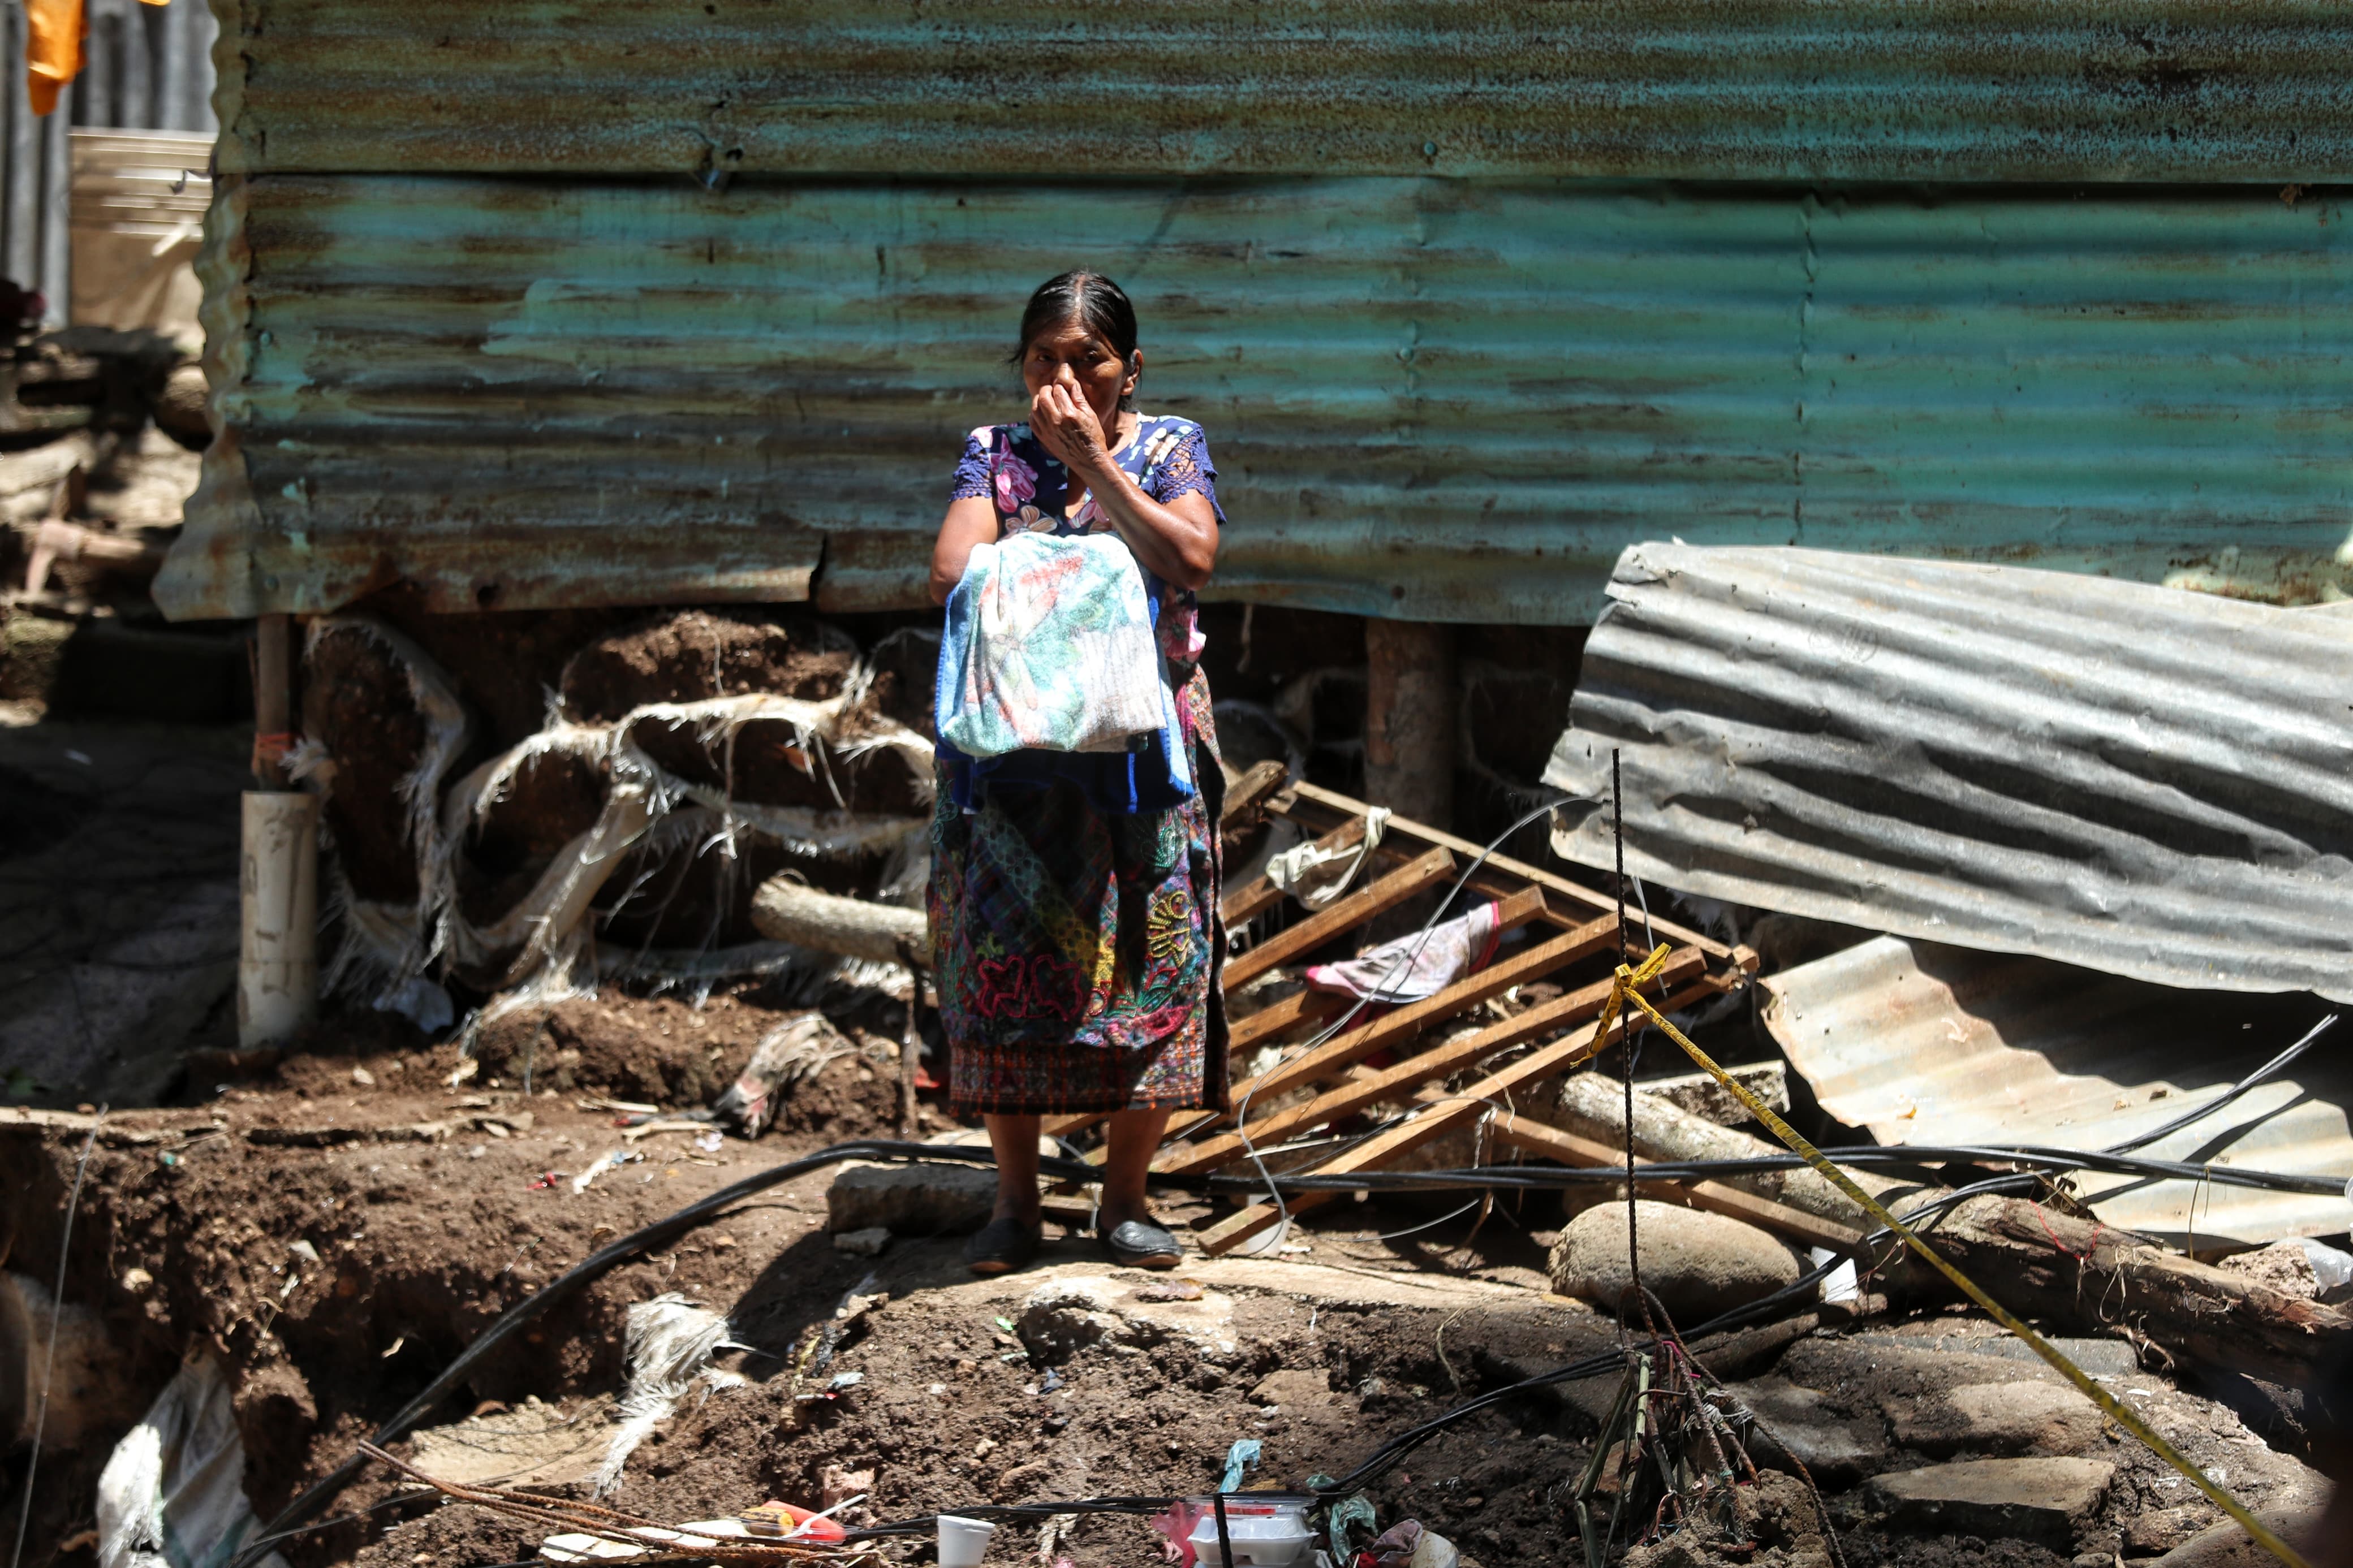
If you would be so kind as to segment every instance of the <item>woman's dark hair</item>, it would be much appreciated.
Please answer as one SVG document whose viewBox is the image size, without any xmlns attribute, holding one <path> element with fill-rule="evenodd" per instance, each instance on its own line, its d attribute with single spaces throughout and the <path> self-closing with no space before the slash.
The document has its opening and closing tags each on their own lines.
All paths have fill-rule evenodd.
<svg viewBox="0 0 2353 1568">
<path fill-rule="evenodd" d="M 1009 362 L 1018 367 L 1033 340 L 1040 331 L 1076 319 L 1091 333 L 1105 341 L 1124 363 L 1133 363 L 1137 345 L 1137 323 L 1133 304 L 1120 286 L 1104 275 L 1085 269 L 1073 269 L 1049 279 L 1033 293 L 1025 308 L 1020 323 L 1020 336 Z M 1132 399 L 1123 396 L 1120 406 L 1128 407 Z"/>
</svg>

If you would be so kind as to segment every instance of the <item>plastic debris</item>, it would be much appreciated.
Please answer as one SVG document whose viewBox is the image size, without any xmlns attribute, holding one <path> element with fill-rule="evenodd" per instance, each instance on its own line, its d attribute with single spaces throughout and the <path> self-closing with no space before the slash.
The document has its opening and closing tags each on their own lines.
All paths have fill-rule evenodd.
<svg viewBox="0 0 2353 1568">
<path fill-rule="evenodd" d="M 596 1474 L 595 1495 L 604 1498 L 617 1489 L 626 1459 L 699 1381 L 715 1391 L 742 1385 L 746 1380 L 737 1373 L 712 1370 L 707 1365 L 718 1350 L 729 1343 L 726 1320 L 671 1292 L 628 1309 L 625 1344 L 629 1370 L 627 1387 L 618 1406 L 623 1419 L 612 1438 Z"/>
<path fill-rule="evenodd" d="M 141 1421 L 116 1447 L 98 1482 L 99 1568 L 170 1568 L 170 1564 L 222 1561 L 259 1528 L 242 1487 L 245 1458 L 227 1382 L 217 1361 L 203 1352 L 184 1365 Z M 256 1568 L 285 1568 L 284 1560 L 272 1551 Z"/>
<path fill-rule="evenodd" d="M 1189 1499 L 1196 1511 L 1187 1540 L 1193 1562 L 1219 1568 L 1284 1568 L 1303 1561 L 1312 1550 L 1314 1533 L 1306 1518 L 1313 1498 L 1227 1497 L 1223 1500 L 1225 1542 L 1231 1544 L 1229 1559 L 1222 1551 L 1216 1499 Z"/>
<path fill-rule="evenodd" d="M 1429 1530 L 1414 1519 L 1399 1521 L 1372 1542 L 1356 1561 L 1356 1568 L 1457 1568 L 1461 1554 L 1450 1542 Z"/>
<path fill-rule="evenodd" d="M 1242 1438 L 1235 1441 L 1229 1449 L 1219 1490 L 1229 1493 L 1240 1489 L 1246 1470 L 1257 1467 L 1262 1453 L 1262 1444 L 1258 1438 Z"/>
<path fill-rule="evenodd" d="M 456 1008 L 448 993 L 438 983 L 420 975 L 409 977 L 375 1000 L 375 1010 L 397 1014 L 427 1036 L 438 1036 L 455 1021 Z"/>
<path fill-rule="evenodd" d="M 1368 1535 L 1377 1531 L 1377 1516 L 1370 1500 L 1359 1491 L 1330 1506 L 1326 1513 L 1326 1531 L 1333 1562 L 1347 1565 L 1355 1561 L 1350 1541 L 1359 1530 Z M 1309 1479 L 1309 1487 L 1321 1490 L 1335 1485 L 1335 1478 L 1319 1474 Z M 1409 1484 L 1410 1478 L 1400 1474 L 1398 1485 Z"/>
<path fill-rule="evenodd" d="M 609 1151 L 572 1179 L 572 1191 L 576 1195 L 582 1194 L 605 1172 L 629 1163 L 644 1162 L 645 1156 L 641 1152 L 617 1148 Z"/>
</svg>

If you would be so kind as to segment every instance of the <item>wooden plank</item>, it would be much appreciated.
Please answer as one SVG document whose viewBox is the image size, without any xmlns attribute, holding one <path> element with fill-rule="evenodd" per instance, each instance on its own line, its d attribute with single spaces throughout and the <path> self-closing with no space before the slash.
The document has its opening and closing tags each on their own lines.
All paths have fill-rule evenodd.
<svg viewBox="0 0 2353 1568">
<path fill-rule="evenodd" d="M 1495 853 L 1487 857 L 1482 873 L 1525 879 L 1561 896 L 1575 909 L 1615 915 L 1615 902 L 1605 894 L 1513 858 Z M 1291 815 L 1310 828 L 1335 815 L 1361 816 L 1367 808 L 1365 803 L 1341 794 L 1302 782 L 1293 789 L 1298 804 Z M 1746 972 L 1754 972 L 1757 960 L 1752 949 L 1731 947 L 1674 922 L 1654 917 L 1649 924 L 1663 940 L 1696 948 L 1719 963 L 1728 963 Z M 1477 857 L 1482 847 L 1401 816 L 1390 817 L 1384 841 L 1395 840 L 1401 848 L 1432 847 L 1449 849 L 1468 859 Z M 1640 918 L 1630 907 L 1630 918 Z"/>
<path fill-rule="evenodd" d="M 1568 1037 L 1523 1057 L 1461 1091 L 1448 1100 L 1314 1168 L 1321 1174 L 1377 1169 L 1429 1142 L 1490 1111 L 1490 1102 L 1499 1102 L 1534 1082 L 1567 1070 L 1615 1044 L 1624 1031 L 1623 1016 L 1605 1038 L 1598 1038 L 1598 1018 Z M 1277 1222 L 1281 1216 L 1271 1205 L 1252 1205 L 1198 1236 L 1197 1245 L 1208 1255 L 1223 1254 Z M 1661 1002 L 1661 1010 L 1670 1012 L 1716 994 L 1714 987 L 1703 984 L 1687 985 Z M 1316 1206 L 1336 1194 L 1306 1191 L 1285 1200 L 1293 1215 Z M 1695 950 L 1679 949 L 1694 964 L 1702 961 Z"/>
<path fill-rule="evenodd" d="M 1281 1094 L 1299 1085 L 1331 1076 L 1337 1069 L 1388 1047 L 1409 1041 L 1432 1024 L 1473 1007 L 1520 984 L 1533 982 L 1610 945 L 1615 940 L 1615 921 L 1594 922 L 1499 961 L 1465 977 L 1421 1002 L 1408 1005 L 1235 1087 L 1234 1100 Z M 1542 906 L 1542 890 L 1524 888 L 1504 917 L 1512 924 L 1525 923 Z"/>
<path fill-rule="evenodd" d="M 1280 1110 L 1245 1124 L 1252 1143 L 1269 1143 L 1298 1129 L 1324 1124 L 1358 1112 L 1383 1101 L 1403 1099 L 1412 1087 L 1468 1068 L 1491 1055 L 1553 1029 L 1596 1016 L 1607 1001 L 1612 982 L 1605 978 L 1472 1035 L 1441 1044 L 1375 1074 L 1347 1081 L 1303 1104 Z M 1238 1131 L 1210 1139 L 1189 1150 L 1171 1149 L 1155 1161 L 1155 1169 L 1177 1173 L 1210 1169 L 1236 1158 L 1247 1149 Z M 1663 985 L 1700 975 L 1706 959 L 1694 949 L 1683 948 L 1672 952 L 1659 979 Z"/>
<path fill-rule="evenodd" d="M 1309 990 L 1282 999 L 1230 1025 L 1229 1047 L 1237 1052 L 1252 1047 L 1293 1027 L 1322 1022 L 1345 1010 L 1349 998 L 1328 993 Z"/>
<path fill-rule="evenodd" d="M 1278 760 L 1265 760 L 1255 764 L 1227 788 L 1219 826 L 1221 834 L 1238 837 L 1254 828 L 1265 815 L 1269 802 L 1283 788 L 1288 777 L 1286 765 Z"/>
<path fill-rule="evenodd" d="M 1304 921 L 1273 935 L 1241 954 L 1226 961 L 1225 985 L 1230 989 L 1290 959 L 1304 953 L 1397 905 L 1452 874 L 1455 858 L 1451 851 L 1438 847 L 1405 868 L 1348 895 Z"/>
<path fill-rule="evenodd" d="M 1636 1164 L 1636 1194 L 1734 1217 L 1814 1247 L 1850 1252 L 1861 1244 L 1862 1233 L 1838 1223 L 1718 1182 L 1643 1180 L 1641 1162 Z M 1517 1115 L 1504 1114 L 1491 1123 L 1491 1131 L 1499 1142 L 1575 1166 L 1596 1168 L 1623 1167 L 1623 1150 Z"/>
<path fill-rule="evenodd" d="M 1220 898 L 1220 915 L 1229 931 L 1237 929 L 1275 906 L 1287 895 L 1262 875 L 1245 887 L 1229 890 Z M 1360 816 L 1345 822 L 1315 840 L 1315 845 L 1328 852 L 1335 852 L 1361 842 L 1366 831 L 1366 821 Z"/>
<path fill-rule="evenodd" d="M 1389 1029 L 1346 1059 L 1356 1059 L 1413 1034 L 1433 1018 L 1458 1012 L 1572 961 L 1576 954 L 1552 961 L 1551 943 L 1497 963 L 1440 994 L 1366 1026 L 1366 1030 L 1380 1028 L 1411 1014 L 1417 1021 L 1409 1029 Z M 1351 999 L 1335 994 L 1308 991 L 1270 1005 L 1233 1026 L 1229 1047 L 1237 1054 L 1295 1026 L 1329 1019 L 1347 1010 Z M 1504 903 L 1498 929 L 1509 931 L 1544 911 L 1542 889 L 1524 888 Z M 1236 1086 L 1231 1098 L 1238 1103 L 1249 1095 L 1274 1093 L 1317 1075 L 1294 1071 L 1294 1063 L 1274 1069 L 1281 1077 L 1247 1079 Z M 1225 1111 L 1195 1117 L 1171 1132 L 1171 1142 L 1191 1139 L 1226 1121 Z M 1299 1059 L 1321 1063 L 1342 1058 L 1325 1056 L 1319 1051 Z M 1338 1043 L 1359 1040 L 1366 1031 L 1360 1029 Z"/>
</svg>

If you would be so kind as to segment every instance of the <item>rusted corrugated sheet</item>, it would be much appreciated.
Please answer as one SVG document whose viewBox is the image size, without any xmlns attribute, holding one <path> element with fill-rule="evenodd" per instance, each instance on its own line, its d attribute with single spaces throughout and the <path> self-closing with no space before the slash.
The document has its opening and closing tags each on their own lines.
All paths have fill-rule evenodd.
<svg viewBox="0 0 2353 1568">
<path fill-rule="evenodd" d="M 2306 1029 L 2325 1009 L 2308 998 L 2251 998 L 2188 993 L 2111 977 L 2042 960 L 1881 938 L 1767 979 L 1766 1024 L 1831 1115 L 1886 1144 L 2042 1145 L 2094 1152 L 2134 1139 L 2213 1100 Z M 2154 1158 L 2339 1178 L 2353 1171 L 2353 1143 L 2344 1107 L 2353 1103 L 2353 1072 L 2333 1037 L 2226 1109 L 2138 1151 Z M 2353 1221 L 2348 1199 L 2189 1182 L 2154 1182 L 2084 1173 L 2076 1184 L 2104 1222 L 2183 1246 L 2343 1233 Z"/>
<path fill-rule="evenodd" d="M 963 432 L 1022 406 L 1004 358 L 1022 298 L 1044 276 L 1080 262 L 1111 270 L 1139 300 L 1147 363 L 1141 400 L 1207 425 L 1231 521 L 1217 595 L 1432 620 L 1583 624 L 1624 543 L 1655 536 L 2014 560 L 2303 600 L 2342 582 L 2353 447 L 2345 362 L 2353 330 L 2348 227 L 2333 201 L 2285 205 L 2267 191 L 1896 195 L 1825 202 L 1793 192 L 1414 179 L 899 184 L 736 182 L 722 194 L 676 184 L 272 175 L 223 181 L 208 258 L 216 399 L 229 428 L 158 596 L 178 616 L 326 609 L 404 574 L 448 607 L 790 596 L 824 551 L 816 597 L 840 609 L 914 605 Z"/>
<path fill-rule="evenodd" d="M 2332 180 L 2353 176 L 2353 127 L 2342 89 L 2353 68 L 2353 18 L 2315 0 L 1938 0 L 1899 5 L 1882 0 L 1600 0 L 1439 5 L 1373 0 L 961 0 L 954 5 L 628 0 L 485 5 L 473 0 L 214 0 L 224 19 L 224 167 L 241 172 L 1146 175 L 1217 173 L 1880 180 Z"/>
<path fill-rule="evenodd" d="M 2030 953 L 2163 984 L 2235 991 L 2310 991 L 2353 1000 L 2353 626 L 2342 619 L 2080 575 L 1803 551 L 1630 547 L 1609 583 L 1610 602 L 1588 641 L 1570 721 L 1545 779 L 1582 802 L 1556 816 L 1555 848 L 1586 866 L 1611 865 L 1610 753 L 1622 752 L 1627 868 L 1643 878 L 1701 895 L 1986 951 Z"/>
</svg>

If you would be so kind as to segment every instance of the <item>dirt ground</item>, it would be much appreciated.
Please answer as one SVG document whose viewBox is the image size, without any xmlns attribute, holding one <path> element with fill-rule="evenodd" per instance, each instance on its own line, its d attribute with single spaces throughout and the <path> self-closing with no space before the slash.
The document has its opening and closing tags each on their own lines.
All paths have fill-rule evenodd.
<svg viewBox="0 0 2353 1568">
<path fill-rule="evenodd" d="M 615 1425 L 627 1308 L 670 1292 L 726 1316 L 737 1387 L 696 1391 L 628 1461 L 614 1506 L 676 1521 L 728 1515 L 771 1498 L 810 1504 L 848 1478 L 869 1496 L 849 1517 L 861 1525 L 974 1503 L 1208 1490 L 1236 1438 L 1258 1437 L 1265 1452 L 1249 1484 L 1293 1486 L 1349 1470 L 1384 1441 L 1466 1398 L 1616 1343 L 1616 1324 L 1544 1290 L 1542 1254 L 1560 1219 L 1556 1200 L 1525 1196 L 1482 1215 L 1420 1201 L 1330 1205 L 1275 1258 L 1191 1260 L 1173 1279 L 1112 1268 L 1083 1238 L 1058 1232 L 1033 1269 L 994 1281 L 969 1278 L 955 1237 L 901 1238 L 878 1258 L 839 1252 L 827 1231 L 827 1170 L 768 1190 L 672 1247 L 620 1267 L 516 1339 L 394 1452 L 455 1479 L 520 1482 L 580 1498 Z M 190 1107 L 111 1115 L 91 1147 L 66 1267 L 66 1299 L 93 1307 L 111 1341 L 113 1426 L 42 1461 L 26 1563 L 88 1568 L 95 1479 L 111 1444 L 194 1344 L 212 1344 L 235 1373 L 250 1497 L 265 1519 L 335 1464 L 502 1312 L 606 1243 L 769 1163 L 891 1128 L 890 1005 L 837 1019 L 868 1052 L 839 1059 L 788 1100 L 779 1127 L 755 1144 L 662 1132 L 628 1144 L 600 1099 L 691 1107 L 714 1096 L 786 1009 L 754 986 L 690 1005 L 612 992 L 491 1031 L 475 1077 L 453 1089 L 454 1048 L 428 1047 L 388 1015 L 332 1019 L 268 1077 L 199 1087 Z M 1440 1436 L 1368 1489 L 1382 1522 L 1418 1517 L 1482 1563 L 1566 1562 L 1578 1555 L 1563 1499 L 1586 1467 L 1609 1379 L 1511 1400 Z M 292 1568 L 507 1564 L 533 1555 L 532 1531 L 468 1506 L 440 1506 L 377 1469 L 343 1492 L 323 1524 L 281 1544 Z M 1699 1352 L 1723 1378 L 1790 1377 L 1829 1386 L 1822 1420 L 1866 1429 L 1922 1375 L 1886 1336 L 1980 1336 L 1986 1324 L 1929 1314 L 1851 1334 L 1810 1315 Z M 1861 1474 L 1824 1479 L 1850 1563 L 1928 1568 L 2082 1568 L 2070 1544 L 1894 1528 L 1866 1505 Z M 2259 1503 L 2309 1495 L 2315 1479 L 2216 1405 L 2139 1371 L 2125 1378 L 2174 1438 Z M 0 1110 L 0 1165 L 15 1229 L 7 1268 L 49 1279 L 83 1133 L 11 1125 Z M 2123 1562 L 2135 1521 L 2169 1510 L 2175 1536 L 2214 1517 L 2151 1457 L 2111 1431 L 2095 1443 L 2117 1479 L 2082 1538 Z M 1078 1565 L 1158 1563 L 1158 1537 L 1138 1518 L 1093 1515 L 1050 1544 Z M 801 1371 L 798 1353 L 852 1291 L 871 1298 L 827 1368 Z M 1735 1561 L 1779 1568 L 1826 1563 L 1818 1541 L 1788 1532 Z M 1039 1555 L 1035 1526 L 1002 1531 L 994 1561 Z M 572 1178 L 616 1149 L 641 1154 L 575 1193 Z M 1199 1200 L 1163 1205 L 1180 1227 L 1222 1212 Z M 1864 1471 L 1926 1462 L 1883 1442 Z M 20 1507 L 21 1458 L 0 1505 Z"/>
</svg>

